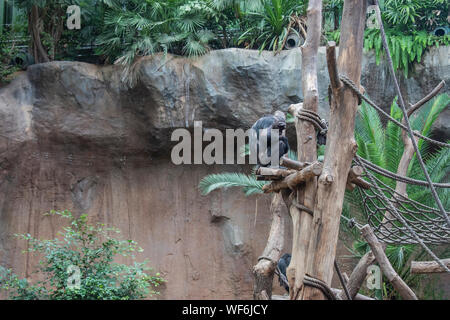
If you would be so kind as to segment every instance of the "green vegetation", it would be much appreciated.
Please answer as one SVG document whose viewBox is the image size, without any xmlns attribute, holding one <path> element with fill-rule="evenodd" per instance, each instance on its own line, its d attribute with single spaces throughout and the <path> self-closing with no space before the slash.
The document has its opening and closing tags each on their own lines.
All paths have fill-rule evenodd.
<svg viewBox="0 0 450 320">
<path fill-rule="evenodd" d="M 118 240 L 110 234 L 120 233 L 116 228 L 107 228 L 103 224 L 89 225 L 85 214 L 78 218 L 74 217 L 71 212 L 67 211 L 60 212 L 52 211 L 50 215 L 57 215 L 69 220 L 69 225 L 60 232 L 61 239 L 40 240 L 33 237 L 29 234 L 16 235 L 28 243 L 28 252 L 42 255 L 42 257 L 33 277 L 34 283 L 26 279 L 21 279 L 10 270 L 0 266 L 0 290 L 4 290 L 11 299 L 28 300 L 118 300 L 141 299 L 154 294 L 159 294 L 155 290 L 164 280 L 158 273 L 150 276 L 151 269 L 146 266 L 147 262 L 139 263 L 135 261 L 135 253 L 142 251 L 133 240 Z M 132 265 L 120 264 L 114 261 L 118 255 L 127 257 L 133 261 Z M 77 273 L 73 266 L 79 267 L 79 281 L 77 286 Z"/>
<path fill-rule="evenodd" d="M 403 152 L 403 145 L 400 128 L 392 122 L 383 127 L 379 114 L 372 108 L 363 102 L 359 111 L 355 129 L 355 135 L 358 146 L 358 155 L 369 160 L 373 163 L 392 172 L 396 172 Z M 405 282 L 416 292 L 422 292 L 423 298 L 431 298 L 435 291 L 432 287 L 421 288 L 423 276 L 411 274 L 409 270 L 410 263 L 413 259 L 418 260 L 425 260 L 430 259 L 420 245 L 387 245 L 386 254 L 394 268 Z M 410 118 L 412 128 L 426 136 L 430 135 L 432 125 L 440 114 L 450 102 L 450 98 L 446 93 L 438 96 L 418 111 Z M 446 148 L 432 150 L 429 145 L 421 140 L 419 147 L 432 181 L 437 182 L 446 182 L 445 172 L 450 169 L 450 150 Z M 408 198 L 429 206 L 436 207 L 429 189 L 408 184 L 407 190 Z M 360 257 L 370 250 L 367 243 L 361 239 L 356 230 L 349 230 L 346 224 L 342 219 L 342 225 L 345 235 L 352 235 L 353 241 L 353 247 L 349 248 L 355 257 Z M 350 217 L 352 212 L 363 212 L 362 202 L 358 192 L 346 192 L 343 215 Z M 383 283 L 382 290 L 375 293 L 378 298 L 393 299 L 400 298 L 386 279 Z M 416 178 L 425 179 L 417 161 L 413 160 L 409 167 L 407 176 Z M 403 115 L 395 100 L 391 106 L 390 116 L 401 122 Z M 450 203 L 450 192 L 447 188 L 438 189 L 439 196 L 446 208 Z M 395 181 L 379 176 L 377 177 L 395 189 Z M 450 254 L 449 249 L 441 253 L 438 248 L 434 248 L 442 257 Z M 369 222 L 362 216 L 357 218 L 364 224 Z"/>
<path fill-rule="evenodd" d="M 26 32 L 30 39 L 29 49 L 36 62 L 42 62 L 54 60 L 87 60 L 97 62 L 119 63 L 130 65 L 137 61 L 138 57 L 161 52 L 195 57 L 206 53 L 210 50 L 232 47 L 278 51 L 283 49 L 287 37 L 292 33 L 302 35 L 302 29 L 305 28 L 307 0 L 179 0 L 78 0 L 72 1 L 20 0 L 16 2 L 26 18 L 18 21 Z M 421 61 L 423 54 L 429 47 L 449 44 L 450 35 L 436 36 L 430 33 L 438 26 L 448 26 L 447 15 L 449 3 L 445 0 L 385 0 L 380 2 L 381 9 L 395 66 L 408 76 L 412 64 Z M 339 41 L 339 27 L 343 6 L 343 0 L 325 0 L 323 7 L 324 35 L 331 40 Z M 376 28 L 365 30 L 365 50 L 375 50 L 378 64 L 383 55 L 379 32 Z M 82 26 L 81 30 L 68 30 L 65 26 L 67 5 L 80 5 Z M 1 64 L 7 64 L 2 58 Z"/>
</svg>

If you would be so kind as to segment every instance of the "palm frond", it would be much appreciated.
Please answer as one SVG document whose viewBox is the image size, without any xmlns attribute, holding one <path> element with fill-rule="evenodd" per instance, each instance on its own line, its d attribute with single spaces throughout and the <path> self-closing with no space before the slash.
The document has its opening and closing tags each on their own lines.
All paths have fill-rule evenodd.
<svg viewBox="0 0 450 320">
<path fill-rule="evenodd" d="M 246 196 L 253 194 L 263 193 L 262 188 L 266 183 L 265 181 L 260 181 L 256 180 L 255 176 L 248 175 L 240 173 L 222 173 L 218 174 L 212 174 L 205 177 L 200 181 L 199 188 L 204 196 L 215 190 L 223 188 L 226 189 L 232 187 L 237 187 L 242 188 Z"/>
</svg>

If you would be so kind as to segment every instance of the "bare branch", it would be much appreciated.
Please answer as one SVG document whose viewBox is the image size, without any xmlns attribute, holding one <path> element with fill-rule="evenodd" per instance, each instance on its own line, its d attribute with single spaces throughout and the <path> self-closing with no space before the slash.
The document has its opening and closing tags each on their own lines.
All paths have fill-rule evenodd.
<svg viewBox="0 0 450 320">
<path fill-rule="evenodd" d="M 330 80 L 331 85 L 334 91 L 342 87 L 342 83 L 339 78 L 339 73 L 337 67 L 335 48 L 336 48 L 336 43 L 333 41 L 329 41 L 327 44 L 326 53 L 327 63 Z"/>
<path fill-rule="evenodd" d="M 383 247 L 376 237 L 372 229 L 369 225 L 366 225 L 361 228 L 362 235 L 368 243 L 380 267 L 384 274 L 394 287 L 399 293 L 403 299 L 408 300 L 419 300 L 415 294 L 400 277 L 395 271 L 388 259 L 384 251 Z"/>
<path fill-rule="evenodd" d="M 412 114 L 413 113 L 423 105 L 426 103 L 439 93 L 439 92 L 443 87 L 445 85 L 445 81 L 443 79 L 430 93 L 420 100 L 410 107 L 407 111 L 407 115 L 409 118 Z"/>
</svg>

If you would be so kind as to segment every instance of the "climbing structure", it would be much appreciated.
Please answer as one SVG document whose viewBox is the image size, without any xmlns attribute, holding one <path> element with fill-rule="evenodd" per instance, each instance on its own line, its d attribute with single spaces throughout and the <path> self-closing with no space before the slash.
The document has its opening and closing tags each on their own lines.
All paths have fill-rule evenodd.
<svg viewBox="0 0 450 320">
<path fill-rule="evenodd" d="M 360 230 L 372 250 L 360 261 L 347 282 L 341 281 L 348 300 L 355 297 L 366 275 L 367 267 L 376 259 L 386 277 L 404 299 L 417 299 L 414 293 L 395 272 L 383 251 L 387 243 L 401 244 L 420 244 L 437 263 L 440 272 L 450 272 L 447 263 L 438 258 L 429 247 L 430 244 L 450 243 L 450 222 L 449 215 L 438 196 L 436 188 L 449 188 L 450 184 L 432 182 L 418 148 L 417 139 L 421 139 L 441 147 L 450 147 L 447 143 L 437 141 L 412 131 L 409 116 L 437 94 L 443 86 L 443 81 L 427 96 L 407 109 L 398 84 L 386 39 L 378 3 L 376 12 L 384 49 L 397 94 L 399 106 L 403 113 L 402 123 L 391 117 L 366 96 L 360 86 L 362 41 L 366 6 L 366 1 L 345 0 L 341 31 L 341 41 L 338 62 L 335 55 L 335 43 L 329 42 L 327 48 L 327 60 L 330 79 L 330 114 L 329 125 L 317 115 L 318 100 L 316 59 L 320 26 L 321 1 L 309 1 L 307 38 L 302 50 L 302 78 L 305 103 L 291 106 L 289 112 L 296 118 L 298 162 L 282 158 L 281 164 L 289 169 L 260 170 L 258 179 L 276 180 L 263 187 L 264 192 L 278 192 L 293 191 L 289 197 L 284 194 L 284 198 L 293 222 L 293 244 L 291 263 L 287 271 L 291 299 L 332 299 L 333 290 L 329 287 L 333 273 L 333 263 L 339 274 L 335 259 L 335 251 L 345 189 L 352 190 L 356 188 L 362 200 L 365 214 L 370 224 L 363 226 L 354 219 L 343 218 Z M 362 99 L 401 128 L 405 149 L 398 172 L 394 173 L 382 168 L 356 155 L 357 146 L 353 139 L 355 114 Z M 406 184 L 429 188 L 437 207 L 429 206 L 409 199 L 406 192 Z M 321 135 L 328 134 L 324 162 L 317 162 L 315 130 Z M 413 179 L 406 176 L 408 166 L 414 154 L 426 180 Z M 381 180 L 380 176 L 395 180 L 395 189 Z M 338 298 L 345 298 L 342 292 Z"/>
</svg>

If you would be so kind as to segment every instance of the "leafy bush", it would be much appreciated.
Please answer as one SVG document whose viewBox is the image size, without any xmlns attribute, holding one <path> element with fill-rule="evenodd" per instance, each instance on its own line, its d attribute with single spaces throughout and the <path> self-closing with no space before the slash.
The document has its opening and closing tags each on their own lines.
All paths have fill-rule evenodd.
<svg viewBox="0 0 450 320">
<path fill-rule="evenodd" d="M 404 71 L 405 77 L 407 77 L 412 64 L 416 62 L 421 62 L 422 56 L 426 49 L 433 46 L 448 45 L 450 42 L 450 36 L 446 35 L 442 37 L 438 37 L 430 34 L 425 31 L 414 31 L 408 34 L 406 34 L 393 30 L 387 30 L 386 36 L 395 69 L 401 69 Z M 379 29 L 366 29 L 364 45 L 365 50 L 375 50 L 376 58 L 376 63 L 379 64 L 382 56 L 384 55 L 384 50 L 382 46 L 381 38 Z"/>
<path fill-rule="evenodd" d="M 0 289 L 5 290 L 11 299 L 38 300 L 117 300 L 140 299 L 159 293 L 153 289 L 165 281 L 157 272 L 154 276 L 149 274 L 151 269 L 146 266 L 147 262 L 136 263 L 134 253 L 142 251 L 133 240 L 118 240 L 109 234 L 121 232 L 114 228 L 107 228 L 102 224 L 92 225 L 88 224 L 86 214 L 76 218 L 68 211 L 58 212 L 53 210 L 50 214 L 60 216 L 69 220 L 70 224 L 59 233 L 63 239 L 40 240 L 33 237 L 29 234 L 16 235 L 28 242 L 28 252 L 44 255 L 35 273 L 40 278 L 33 283 L 26 279 L 21 279 L 10 270 L 0 266 Z M 133 265 L 117 264 L 114 260 L 118 254 L 133 259 Z M 77 267 L 80 272 L 79 282 L 73 281 L 77 274 Z"/>
<path fill-rule="evenodd" d="M 447 24 L 448 2 L 445 0 L 430 0 L 426 1 L 420 0 L 385 0 L 383 5 L 381 7 L 383 14 L 384 21 L 390 24 L 391 27 L 399 28 L 405 31 L 411 31 L 412 29 L 427 30 L 432 30 L 434 27 Z"/>
<path fill-rule="evenodd" d="M 13 33 L 6 32 L 0 35 L 0 84 L 9 82 L 8 76 L 21 69 L 19 68 L 21 67 L 15 66 L 10 63 L 12 58 L 19 52 L 14 42 Z"/>
</svg>

